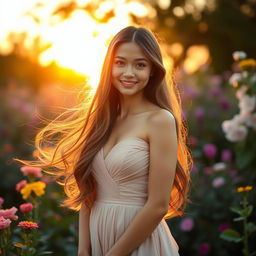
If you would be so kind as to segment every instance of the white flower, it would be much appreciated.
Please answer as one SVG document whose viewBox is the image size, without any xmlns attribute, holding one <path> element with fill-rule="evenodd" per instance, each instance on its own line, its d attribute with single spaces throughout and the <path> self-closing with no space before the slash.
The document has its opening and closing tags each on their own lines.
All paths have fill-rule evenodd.
<svg viewBox="0 0 256 256">
<path fill-rule="evenodd" d="M 251 112 L 244 109 L 240 110 L 240 117 L 243 123 L 246 123 L 244 124 L 248 125 L 251 119 Z"/>
<path fill-rule="evenodd" d="M 233 55 L 233 59 L 236 61 L 238 61 L 246 58 L 247 56 L 245 52 L 241 51 L 236 51 L 231 55 Z"/>
<path fill-rule="evenodd" d="M 248 131 L 247 127 L 246 127 L 242 125 L 236 125 L 238 126 L 233 126 L 232 129 L 228 130 L 226 134 L 226 139 L 232 142 L 234 142 L 243 141 L 246 137 L 248 133 Z"/>
<path fill-rule="evenodd" d="M 226 133 L 231 129 L 233 129 L 231 128 L 235 125 L 234 124 L 233 120 L 226 120 L 222 122 L 222 130 Z"/>
<path fill-rule="evenodd" d="M 242 75 L 239 73 L 234 73 L 234 75 L 233 73 L 229 79 L 229 83 L 235 87 L 237 87 L 238 81 L 239 83 L 242 79 Z"/>
<path fill-rule="evenodd" d="M 248 126 L 251 126 L 255 131 L 256 129 L 256 113 L 252 113 L 254 114 L 251 114 L 249 119 L 247 123 Z"/>
<path fill-rule="evenodd" d="M 227 169 L 226 168 L 226 164 L 222 162 L 218 162 L 220 163 L 217 163 L 213 165 L 213 170 L 215 171 L 219 171 Z"/>
<path fill-rule="evenodd" d="M 236 92 L 236 97 L 239 99 L 245 94 L 248 89 L 248 86 L 246 85 L 242 85 Z"/>
<path fill-rule="evenodd" d="M 255 107 L 256 99 L 256 97 L 255 96 L 251 96 L 244 94 L 246 95 L 244 95 L 240 98 L 239 107 L 240 109 L 249 111 L 253 111 Z"/>
<path fill-rule="evenodd" d="M 233 118 L 232 120 L 235 125 L 240 125 L 244 123 L 244 117 L 240 114 L 236 114 Z"/>
</svg>

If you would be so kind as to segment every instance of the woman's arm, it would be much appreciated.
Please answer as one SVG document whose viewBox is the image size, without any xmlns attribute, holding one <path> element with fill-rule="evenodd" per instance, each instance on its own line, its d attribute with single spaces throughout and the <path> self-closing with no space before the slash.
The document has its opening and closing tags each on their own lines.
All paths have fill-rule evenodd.
<svg viewBox="0 0 256 256">
<path fill-rule="evenodd" d="M 79 237 L 78 252 L 78 256 L 90 256 L 91 254 L 91 244 L 90 237 L 89 224 L 90 210 L 83 204 L 80 210 L 79 215 Z"/>
<path fill-rule="evenodd" d="M 170 192 L 173 185 L 175 174 L 177 159 L 177 150 L 178 146 L 177 141 L 177 135 L 176 131 L 175 120 L 171 113 L 165 110 L 161 110 L 149 119 L 148 127 L 150 127 L 149 135 L 150 147 L 150 161 L 148 187 L 148 199 L 145 205 L 135 217 L 128 227 L 127 229 L 105 256 L 124 256 L 128 255 L 143 243 L 152 233 L 167 212 L 170 198 Z"/>
</svg>

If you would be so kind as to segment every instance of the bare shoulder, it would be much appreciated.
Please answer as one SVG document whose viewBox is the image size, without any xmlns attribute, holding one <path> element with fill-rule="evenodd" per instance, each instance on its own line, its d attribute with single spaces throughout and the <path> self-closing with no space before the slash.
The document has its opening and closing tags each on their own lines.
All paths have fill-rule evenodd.
<svg viewBox="0 0 256 256">
<path fill-rule="evenodd" d="M 155 111 L 148 117 L 147 126 L 147 132 L 148 136 L 147 136 L 149 143 L 154 150 L 154 151 L 159 150 L 159 152 L 168 152 L 173 150 L 177 145 L 177 136 L 176 121 L 174 115 L 169 111 L 164 109 L 160 109 L 160 110 Z"/>
<path fill-rule="evenodd" d="M 175 126 L 176 121 L 174 115 L 169 111 L 165 109 L 159 109 L 149 114 L 147 122 L 149 126 L 149 129 L 153 129 L 164 128 L 164 127 L 169 128 L 174 128 Z"/>
</svg>

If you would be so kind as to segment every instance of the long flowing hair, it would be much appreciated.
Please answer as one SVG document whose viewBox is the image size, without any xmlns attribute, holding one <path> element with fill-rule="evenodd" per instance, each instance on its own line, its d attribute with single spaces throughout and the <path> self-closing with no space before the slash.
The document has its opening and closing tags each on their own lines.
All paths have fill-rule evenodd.
<svg viewBox="0 0 256 256">
<path fill-rule="evenodd" d="M 154 34 L 147 29 L 140 27 L 128 26 L 117 33 L 110 42 L 102 68 L 100 79 L 96 92 L 90 100 L 88 97 L 81 97 L 81 100 L 75 108 L 68 110 L 50 122 L 43 128 L 38 131 L 35 138 L 35 147 L 38 152 L 37 159 L 28 161 L 15 158 L 14 160 L 30 166 L 41 167 L 46 172 L 54 176 L 59 184 L 63 185 L 67 197 L 63 205 L 78 211 L 84 202 L 90 209 L 96 197 L 96 183 L 92 174 L 92 162 L 94 157 L 107 141 L 111 133 L 113 126 L 120 111 L 120 101 L 118 93 L 114 86 L 111 85 L 111 72 L 114 53 L 119 45 L 126 42 L 134 42 L 139 45 L 145 54 L 153 62 L 153 74 L 143 92 L 145 97 L 151 102 L 158 106 L 171 112 L 175 118 L 176 124 L 178 143 L 178 149 L 176 171 L 173 185 L 170 195 L 169 210 L 164 218 L 170 218 L 175 216 L 184 214 L 185 207 L 188 201 L 188 196 L 190 181 L 190 170 L 192 163 L 192 157 L 189 149 L 186 145 L 186 141 L 188 133 L 187 125 L 183 119 L 180 95 L 179 91 L 172 79 L 168 79 L 168 75 L 164 67 L 162 56 L 159 44 Z"/>
</svg>

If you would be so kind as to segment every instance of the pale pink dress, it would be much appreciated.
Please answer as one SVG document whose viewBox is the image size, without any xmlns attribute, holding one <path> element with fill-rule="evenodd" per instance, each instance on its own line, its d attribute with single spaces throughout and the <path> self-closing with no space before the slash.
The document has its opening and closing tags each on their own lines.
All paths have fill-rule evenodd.
<svg viewBox="0 0 256 256">
<path fill-rule="evenodd" d="M 104 159 L 102 149 L 97 153 L 93 161 L 93 174 L 97 184 L 97 198 L 92 208 L 90 216 L 90 231 L 92 251 L 92 256 L 104 256 L 125 231 L 130 223 L 146 202 L 147 196 L 147 189 L 149 165 L 149 144 L 141 138 L 128 138 L 122 140 L 113 147 Z M 135 250 L 129 255 L 133 256 L 178 256 L 178 246 L 173 237 L 164 218 L 150 236 Z"/>
</svg>

